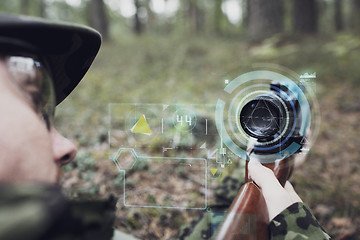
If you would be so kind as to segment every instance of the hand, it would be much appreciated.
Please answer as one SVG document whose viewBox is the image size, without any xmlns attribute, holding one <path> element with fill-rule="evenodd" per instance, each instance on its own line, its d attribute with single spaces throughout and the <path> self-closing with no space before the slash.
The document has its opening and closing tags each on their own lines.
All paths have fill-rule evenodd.
<svg viewBox="0 0 360 240">
<path fill-rule="evenodd" d="M 248 166 L 249 176 L 261 189 L 263 195 L 265 199 L 269 214 L 269 222 L 285 209 L 294 203 L 298 202 L 302 202 L 301 198 L 297 194 L 292 186 L 288 180 L 283 188 L 275 176 L 272 170 L 262 165 L 256 160 L 250 160 Z"/>
</svg>

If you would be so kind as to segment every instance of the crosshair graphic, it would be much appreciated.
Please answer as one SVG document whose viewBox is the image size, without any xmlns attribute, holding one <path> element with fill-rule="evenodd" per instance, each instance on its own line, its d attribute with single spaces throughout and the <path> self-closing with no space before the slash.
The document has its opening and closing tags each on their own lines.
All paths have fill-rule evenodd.
<svg viewBox="0 0 360 240">
<path fill-rule="evenodd" d="M 226 145 L 233 153 L 243 159 L 256 158 L 262 162 L 267 163 L 286 158 L 300 150 L 308 132 L 317 127 L 319 119 L 319 114 L 312 114 L 311 102 L 317 102 L 313 95 L 308 95 L 311 101 L 309 102 L 306 95 L 307 91 L 306 86 L 302 84 L 298 78 L 293 79 L 277 72 L 266 70 L 257 70 L 240 75 L 232 80 L 224 89 L 226 97 L 217 99 L 215 118 L 217 129 L 221 138 L 222 143 Z M 250 156 L 247 152 L 249 142 L 257 142 L 253 147 L 253 152 Z"/>
</svg>

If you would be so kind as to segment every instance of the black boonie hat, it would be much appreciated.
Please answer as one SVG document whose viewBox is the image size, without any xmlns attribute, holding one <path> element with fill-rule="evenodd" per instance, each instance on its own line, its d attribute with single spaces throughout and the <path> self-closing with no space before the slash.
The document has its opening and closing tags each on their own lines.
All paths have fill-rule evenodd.
<svg viewBox="0 0 360 240">
<path fill-rule="evenodd" d="M 58 104 L 68 96 L 81 80 L 91 65 L 101 45 L 101 36 L 98 32 L 91 28 L 79 25 L 60 22 L 54 22 L 39 18 L 34 17 L 22 16 L 0 13 L 0 54 L 5 53 L 9 49 L 21 51 L 23 49 L 35 51 L 37 55 L 45 58 L 49 66 L 53 79 L 53 83 L 56 96 L 56 104 Z"/>
</svg>

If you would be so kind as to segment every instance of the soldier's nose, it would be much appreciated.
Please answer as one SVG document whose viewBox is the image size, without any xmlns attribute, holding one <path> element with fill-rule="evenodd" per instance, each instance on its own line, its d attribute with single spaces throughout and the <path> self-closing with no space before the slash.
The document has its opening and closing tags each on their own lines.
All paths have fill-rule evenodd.
<svg viewBox="0 0 360 240">
<path fill-rule="evenodd" d="M 55 162 L 61 165 L 67 164 L 68 163 L 74 159 L 76 155 L 76 148 L 74 144 L 68 139 L 63 136 L 54 128 L 51 129 L 51 134 L 53 147 L 53 151 Z"/>
</svg>

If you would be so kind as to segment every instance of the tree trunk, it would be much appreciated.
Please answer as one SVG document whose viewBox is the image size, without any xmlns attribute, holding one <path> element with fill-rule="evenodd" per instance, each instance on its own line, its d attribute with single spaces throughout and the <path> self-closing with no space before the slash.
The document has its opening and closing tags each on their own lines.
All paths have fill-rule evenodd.
<svg viewBox="0 0 360 240">
<path fill-rule="evenodd" d="M 293 28 L 294 32 L 303 33 L 316 33 L 317 31 L 318 17 L 318 9 L 316 4 L 316 0 L 294 0 L 293 9 Z"/>
<path fill-rule="evenodd" d="M 146 29 L 152 31 L 157 31 L 159 30 L 157 24 L 158 24 L 157 20 L 157 16 L 156 15 L 152 10 L 150 6 L 151 1 L 146 1 L 144 6 L 147 12 L 147 16 Z"/>
<path fill-rule="evenodd" d="M 284 21 L 284 11 L 283 0 L 271 0 L 273 1 L 265 0 L 249 0 L 248 3 L 248 35 L 251 41 L 260 41 L 275 34 L 283 31 Z"/>
<path fill-rule="evenodd" d="M 242 24 L 245 29 L 247 29 L 249 25 L 250 5 L 250 0 L 243 0 L 242 3 L 242 8 L 246 10 L 244 11 L 243 12 L 243 20 Z"/>
<path fill-rule="evenodd" d="M 89 25 L 96 29 L 97 30 L 102 34 L 103 40 L 107 41 L 109 37 L 108 26 L 108 21 L 105 6 L 103 0 L 91 0 L 89 3 L 88 15 L 88 19 Z"/>
<path fill-rule="evenodd" d="M 343 26 L 342 9 L 342 0 L 335 0 L 334 7 L 334 20 L 335 30 L 337 31 L 341 31 L 343 30 Z"/>
<path fill-rule="evenodd" d="M 20 5 L 21 9 L 21 13 L 25 15 L 28 15 L 29 13 L 30 1 L 28 0 L 21 0 L 21 7 Z"/>
<path fill-rule="evenodd" d="M 353 32 L 358 33 L 360 33 L 360 26 L 359 28 L 360 21 L 360 17 L 359 13 L 360 9 L 360 0 L 353 0 L 351 6 L 352 6 L 351 15 L 351 22 L 350 26 Z"/>
<path fill-rule="evenodd" d="M 214 7 L 214 27 L 215 33 L 221 35 L 223 31 L 223 20 L 224 16 L 221 8 L 222 2 L 222 0 L 215 0 Z"/>
<path fill-rule="evenodd" d="M 140 18 L 139 13 L 141 6 L 140 0 L 134 0 L 134 4 L 136 8 L 136 11 L 134 17 L 134 28 L 133 28 L 135 33 L 139 35 L 143 32 L 143 26 Z"/>
<path fill-rule="evenodd" d="M 188 13 L 188 17 L 190 28 L 190 32 L 193 34 L 197 34 L 203 30 L 204 20 L 203 12 L 201 10 L 198 5 L 198 4 L 197 0 L 188 0 L 188 4 L 187 9 Z"/>
<path fill-rule="evenodd" d="M 39 16 L 43 18 L 46 18 L 46 5 L 45 0 L 39 0 Z"/>
</svg>

